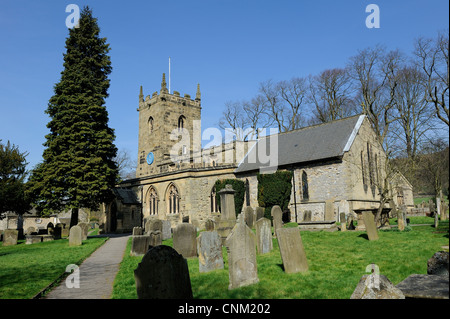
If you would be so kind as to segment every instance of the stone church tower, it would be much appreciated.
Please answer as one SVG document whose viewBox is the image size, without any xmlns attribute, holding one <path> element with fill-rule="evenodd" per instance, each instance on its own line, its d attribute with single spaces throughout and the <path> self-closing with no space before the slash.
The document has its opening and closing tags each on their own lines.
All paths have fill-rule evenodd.
<svg viewBox="0 0 450 319">
<path fill-rule="evenodd" d="M 201 117 L 201 99 L 200 88 L 198 84 L 195 100 L 191 99 L 190 94 L 185 94 L 182 98 L 179 92 L 175 91 L 171 95 L 168 91 L 165 78 L 163 73 L 160 92 L 154 92 L 152 96 L 148 96 L 144 99 L 142 86 L 140 87 L 139 102 L 139 130 L 138 153 L 138 160 L 136 172 L 136 178 L 140 178 L 181 169 L 184 167 L 190 167 L 193 162 L 193 156 L 201 151 L 201 129 L 200 125 Z"/>
</svg>

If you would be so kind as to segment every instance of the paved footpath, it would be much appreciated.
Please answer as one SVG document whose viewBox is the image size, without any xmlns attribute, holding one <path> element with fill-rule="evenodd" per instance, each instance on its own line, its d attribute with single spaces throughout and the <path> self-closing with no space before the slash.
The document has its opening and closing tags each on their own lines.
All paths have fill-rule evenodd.
<svg viewBox="0 0 450 319">
<path fill-rule="evenodd" d="M 108 234 L 109 239 L 79 266 L 80 288 L 67 288 L 65 279 L 45 296 L 45 299 L 110 299 L 112 292 L 114 279 L 119 269 L 119 265 L 123 258 L 129 234 Z"/>
</svg>

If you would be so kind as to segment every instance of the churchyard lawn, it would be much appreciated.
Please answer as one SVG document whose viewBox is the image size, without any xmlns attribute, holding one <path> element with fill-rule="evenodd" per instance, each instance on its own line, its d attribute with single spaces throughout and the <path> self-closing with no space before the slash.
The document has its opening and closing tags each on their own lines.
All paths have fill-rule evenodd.
<svg viewBox="0 0 450 319">
<path fill-rule="evenodd" d="M 74 264 L 79 265 L 90 255 L 108 239 L 106 238 L 87 238 L 81 246 L 73 247 L 69 247 L 68 239 L 63 239 L 26 245 L 24 240 L 19 240 L 17 245 L 3 247 L 0 241 L 0 299 L 31 299 L 42 290 L 59 278 L 61 275 L 65 274 L 66 266 L 70 264 Z"/>
<path fill-rule="evenodd" d="M 426 226 L 414 226 L 402 232 L 395 229 L 379 232 L 379 240 L 369 241 L 365 232 L 361 231 L 333 232 L 316 232 L 302 231 L 301 235 L 307 258 L 309 268 L 306 273 L 285 274 L 277 240 L 273 239 L 273 251 L 262 255 L 257 255 L 257 267 L 259 282 L 249 286 L 228 290 L 229 280 L 228 272 L 227 251 L 223 246 L 224 269 L 200 274 L 198 258 L 188 258 L 188 264 L 193 294 L 195 299 L 256 299 L 349 299 L 361 277 L 366 274 L 365 269 L 369 264 L 374 263 L 379 266 L 380 273 L 386 276 L 395 285 L 412 274 L 427 274 L 427 261 L 433 254 L 449 244 L 448 221 L 440 223 L 438 229 L 433 228 L 433 218 L 422 217 L 416 222 L 415 217 L 411 217 L 411 223 L 430 224 Z M 120 268 L 115 280 L 112 298 L 123 299 L 137 298 L 133 272 L 143 257 L 130 257 L 131 237 Z M 164 245 L 172 246 L 172 239 L 163 241 Z M 294 222 L 283 227 L 297 227 Z"/>
</svg>

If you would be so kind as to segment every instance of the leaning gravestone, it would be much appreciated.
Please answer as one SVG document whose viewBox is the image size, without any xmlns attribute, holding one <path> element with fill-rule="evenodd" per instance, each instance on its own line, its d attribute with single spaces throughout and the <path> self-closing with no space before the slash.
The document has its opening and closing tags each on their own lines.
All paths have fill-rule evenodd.
<svg viewBox="0 0 450 319">
<path fill-rule="evenodd" d="M 405 297 L 401 290 L 395 286 L 390 281 L 386 276 L 378 274 L 363 275 L 350 298 L 351 299 L 405 299 Z"/>
<path fill-rule="evenodd" d="M 224 263 L 222 253 L 222 244 L 221 239 L 217 231 L 211 230 L 213 231 L 205 231 L 200 233 L 197 239 L 197 247 L 199 263 L 199 272 L 202 273 L 224 268 Z"/>
<path fill-rule="evenodd" d="M 269 219 L 265 218 L 261 218 L 256 222 L 255 226 L 256 230 L 257 248 L 259 254 L 264 254 L 270 252 L 273 248 L 272 236 L 271 227 L 271 223 Z"/>
<path fill-rule="evenodd" d="M 370 211 L 363 211 L 362 213 L 362 217 L 364 222 L 367 234 L 370 241 L 379 239 L 376 226 L 375 224 L 374 217 L 373 213 Z"/>
<path fill-rule="evenodd" d="M 196 228 L 194 225 L 186 223 L 181 223 L 174 229 L 173 238 L 173 247 L 179 254 L 183 255 L 184 258 L 195 257 L 197 256 L 197 241 L 196 243 L 197 233 Z"/>
<path fill-rule="evenodd" d="M 165 245 L 161 245 L 151 249 L 145 254 L 134 273 L 138 299 L 192 299 L 193 297 L 188 267 L 186 259 L 171 247 Z"/>
<path fill-rule="evenodd" d="M 79 226 L 77 225 L 70 228 L 69 237 L 69 246 L 78 246 L 82 245 L 82 228 Z"/>
<path fill-rule="evenodd" d="M 299 229 L 297 228 L 281 228 L 277 230 L 277 235 L 279 246 L 285 272 L 288 273 L 306 272 L 308 269 L 308 265 L 306 256 L 302 242 Z"/>
<path fill-rule="evenodd" d="M 225 244 L 227 248 L 228 255 L 229 275 L 229 290 L 253 284 L 259 282 L 257 273 L 256 250 L 256 242 L 254 233 L 245 224 L 241 215 L 232 231 L 226 240 Z"/>
<path fill-rule="evenodd" d="M 273 236 L 276 237 L 277 235 L 277 229 L 281 228 L 282 226 L 282 211 L 280 207 L 281 206 L 276 205 L 274 206 L 273 206 L 271 211 L 271 215 L 273 219 L 273 229 L 274 233 Z"/>
<path fill-rule="evenodd" d="M 427 262 L 427 274 L 430 275 L 449 276 L 449 252 L 441 251 L 439 251 L 434 254 Z"/>
<path fill-rule="evenodd" d="M 18 241 L 18 230 L 9 229 L 5 229 L 4 231 L 3 238 L 3 246 L 7 246 L 16 245 Z"/>
<path fill-rule="evenodd" d="M 255 216 L 253 208 L 251 206 L 247 206 L 244 210 L 245 221 L 247 225 L 249 228 L 253 228 L 253 227 Z"/>
</svg>

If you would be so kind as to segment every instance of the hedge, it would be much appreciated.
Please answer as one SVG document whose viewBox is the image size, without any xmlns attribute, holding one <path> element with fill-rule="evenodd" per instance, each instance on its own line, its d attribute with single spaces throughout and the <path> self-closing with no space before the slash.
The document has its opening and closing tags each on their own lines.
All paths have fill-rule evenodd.
<svg viewBox="0 0 450 319">
<path fill-rule="evenodd" d="M 265 217 L 271 220 L 271 210 L 274 205 L 279 205 L 283 211 L 288 208 L 289 203 L 291 194 L 291 189 L 292 171 L 278 171 L 271 174 L 257 174 L 258 186 L 258 203 L 260 207 L 265 207 Z"/>
</svg>

